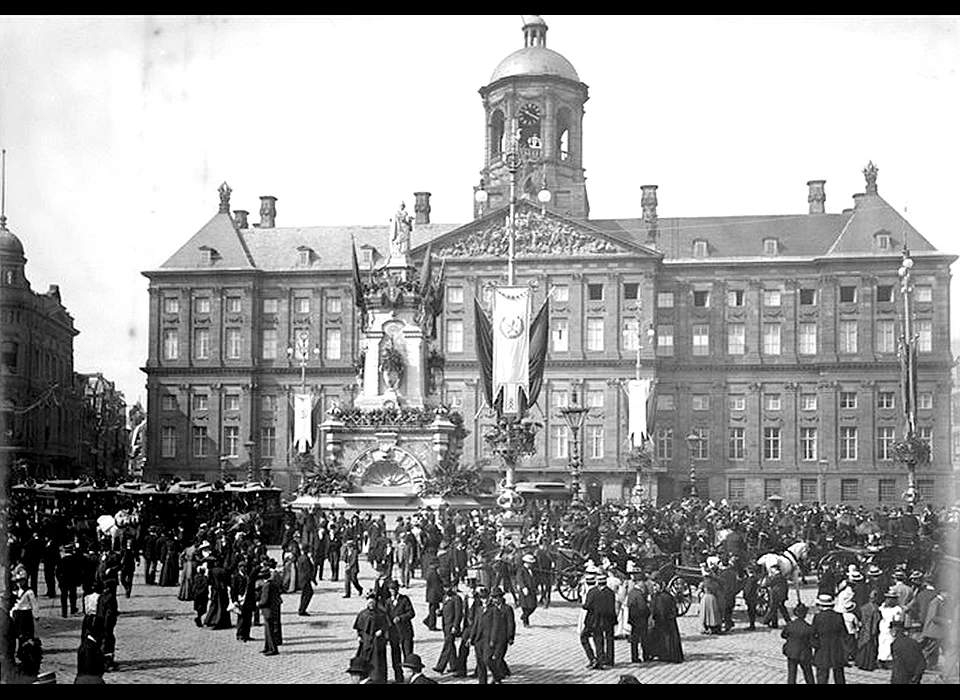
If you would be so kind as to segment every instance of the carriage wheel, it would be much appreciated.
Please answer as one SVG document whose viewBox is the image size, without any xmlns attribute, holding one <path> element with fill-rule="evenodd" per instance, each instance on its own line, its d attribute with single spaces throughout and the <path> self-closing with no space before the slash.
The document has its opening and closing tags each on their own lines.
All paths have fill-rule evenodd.
<svg viewBox="0 0 960 700">
<path fill-rule="evenodd" d="M 675 577 L 668 583 L 668 590 L 673 596 L 676 602 L 678 615 L 685 615 L 691 607 L 692 601 L 692 592 L 689 583 L 680 577 Z"/>
<path fill-rule="evenodd" d="M 574 573 L 562 573 L 557 578 L 557 589 L 562 598 L 570 602 L 580 602 L 580 594 L 579 577 Z"/>
<path fill-rule="evenodd" d="M 769 610 L 770 601 L 769 596 L 769 589 L 761 586 L 757 590 L 757 605 L 756 609 L 758 617 L 762 619 L 766 616 Z"/>
</svg>

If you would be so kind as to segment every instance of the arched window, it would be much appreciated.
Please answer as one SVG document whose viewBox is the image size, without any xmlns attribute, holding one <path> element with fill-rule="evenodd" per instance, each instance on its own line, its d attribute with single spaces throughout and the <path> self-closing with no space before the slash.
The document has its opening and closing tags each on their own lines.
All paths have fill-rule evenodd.
<svg viewBox="0 0 960 700">
<path fill-rule="evenodd" d="M 556 148 L 558 156 L 561 161 L 565 161 L 569 159 L 570 155 L 570 131 L 572 119 L 570 110 L 566 108 L 561 108 L 557 114 L 556 139 L 557 137 Z"/>
<path fill-rule="evenodd" d="M 497 110 L 492 115 L 490 126 L 490 132 L 491 154 L 492 158 L 499 157 L 504 150 L 504 125 L 505 123 L 503 111 Z"/>
</svg>

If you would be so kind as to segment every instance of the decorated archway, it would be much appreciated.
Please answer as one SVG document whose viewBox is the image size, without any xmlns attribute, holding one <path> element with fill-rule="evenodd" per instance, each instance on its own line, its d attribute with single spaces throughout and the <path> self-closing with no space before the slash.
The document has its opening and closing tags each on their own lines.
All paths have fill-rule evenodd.
<svg viewBox="0 0 960 700">
<path fill-rule="evenodd" d="M 397 446 L 370 449 L 360 454 L 350 467 L 348 477 L 356 488 L 362 491 L 378 491 L 393 490 L 418 493 L 422 487 L 427 474 L 420 460 L 412 454 Z"/>
</svg>

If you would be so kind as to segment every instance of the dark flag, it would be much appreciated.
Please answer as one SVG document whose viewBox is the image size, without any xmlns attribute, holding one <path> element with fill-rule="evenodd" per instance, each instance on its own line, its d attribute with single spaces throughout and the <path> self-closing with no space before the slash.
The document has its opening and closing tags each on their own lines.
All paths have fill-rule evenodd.
<svg viewBox="0 0 960 700">
<path fill-rule="evenodd" d="M 655 379 L 651 384 L 650 390 L 646 400 L 646 429 L 648 438 L 653 440 L 655 425 L 655 417 L 658 388 L 658 383 Z"/>
<path fill-rule="evenodd" d="M 529 395 L 524 406 L 524 411 L 536 403 L 543 384 L 543 376 L 546 360 L 546 355 L 549 336 L 549 297 L 540 308 L 531 326 L 529 332 Z"/>
<path fill-rule="evenodd" d="M 478 301 L 474 298 L 477 351 L 477 355 L 480 366 L 480 372 L 484 397 L 488 406 L 494 407 L 492 392 L 493 358 L 493 338 L 491 321 L 481 307 Z"/>
<path fill-rule="evenodd" d="M 430 289 L 432 281 L 432 263 L 431 244 L 429 243 L 425 253 L 420 272 L 419 283 L 419 290 L 421 297 L 426 297 Z"/>
<path fill-rule="evenodd" d="M 362 310 L 364 306 L 364 299 L 363 286 L 360 275 L 360 270 L 357 256 L 355 242 L 351 236 L 352 264 L 353 279 L 355 303 L 357 308 Z"/>
</svg>

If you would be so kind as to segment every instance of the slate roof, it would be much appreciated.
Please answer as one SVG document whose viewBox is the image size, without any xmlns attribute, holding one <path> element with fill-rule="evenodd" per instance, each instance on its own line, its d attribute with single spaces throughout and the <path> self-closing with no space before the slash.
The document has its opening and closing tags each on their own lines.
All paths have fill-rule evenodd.
<svg viewBox="0 0 960 700">
<path fill-rule="evenodd" d="M 882 230 L 890 234 L 892 251 L 900 251 L 905 239 L 911 252 L 935 252 L 935 248 L 891 206 L 877 194 L 865 194 L 858 198 L 852 215 L 829 250 L 828 255 L 857 254 L 876 249 L 874 235 Z"/>
<path fill-rule="evenodd" d="M 209 221 L 160 267 L 162 269 L 252 269 L 256 267 L 230 215 L 225 213 L 218 213 Z M 204 263 L 201 249 L 202 245 L 214 249 L 218 254 L 212 266 Z"/>
</svg>

